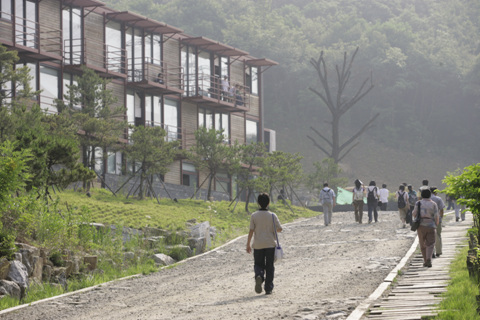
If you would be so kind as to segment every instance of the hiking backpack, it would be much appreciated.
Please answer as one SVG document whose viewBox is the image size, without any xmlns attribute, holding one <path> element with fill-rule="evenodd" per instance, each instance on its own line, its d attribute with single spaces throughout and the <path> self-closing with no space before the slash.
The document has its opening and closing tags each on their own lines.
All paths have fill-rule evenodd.
<svg viewBox="0 0 480 320">
<path fill-rule="evenodd" d="M 327 201 L 329 202 L 333 200 L 331 196 L 331 189 L 326 190 L 322 189 L 323 194 L 322 195 L 322 199 L 323 201 Z"/>
<path fill-rule="evenodd" d="M 374 192 L 377 188 L 376 187 L 372 189 L 373 190 L 368 189 L 367 200 L 370 201 L 376 201 L 375 195 Z"/>
<path fill-rule="evenodd" d="M 404 191 L 401 195 L 400 192 L 398 192 L 398 200 L 397 205 L 398 203 L 398 208 L 401 209 L 405 208 L 406 206 L 405 198 L 404 197 L 405 193 Z"/>
<path fill-rule="evenodd" d="M 410 206 L 414 206 L 417 201 L 417 197 L 416 192 L 412 190 L 412 191 L 408 193 L 409 197 L 409 202 Z"/>
</svg>

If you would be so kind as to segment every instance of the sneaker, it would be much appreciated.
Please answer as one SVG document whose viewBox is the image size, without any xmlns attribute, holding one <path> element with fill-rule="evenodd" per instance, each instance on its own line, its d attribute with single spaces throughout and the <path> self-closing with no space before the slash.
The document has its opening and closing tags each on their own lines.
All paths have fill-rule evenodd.
<svg viewBox="0 0 480 320">
<path fill-rule="evenodd" d="M 427 262 L 425 263 L 427 268 L 428 266 L 429 268 L 433 266 L 432 265 L 431 259 L 427 259 Z"/>
<path fill-rule="evenodd" d="M 406 224 L 404 222 L 403 224 L 403 228 L 406 228 Z"/>
<path fill-rule="evenodd" d="M 265 294 L 268 295 L 272 294 L 272 291 L 266 291 Z"/>
<path fill-rule="evenodd" d="M 259 294 L 262 292 L 262 286 L 263 280 L 261 276 L 257 276 L 255 279 L 255 292 Z"/>
<path fill-rule="evenodd" d="M 456 221 L 457 222 L 460 220 L 457 216 Z"/>
<path fill-rule="evenodd" d="M 372 220 L 369 220 L 368 223 L 371 224 L 372 222 Z"/>
<path fill-rule="evenodd" d="M 437 252 L 436 257 L 440 257 L 442 255 L 438 253 Z"/>
</svg>

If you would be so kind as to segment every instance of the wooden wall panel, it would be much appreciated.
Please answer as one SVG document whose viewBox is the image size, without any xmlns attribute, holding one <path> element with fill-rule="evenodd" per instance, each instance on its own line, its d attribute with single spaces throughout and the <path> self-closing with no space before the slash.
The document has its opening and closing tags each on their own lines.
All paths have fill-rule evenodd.
<svg viewBox="0 0 480 320">
<path fill-rule="evenodd" d="M 180 184 L 181 180 L 180 178 L 181 176 L 180 165 L 180 161 L 176 161 L 169 166 L 169 170 L 165 175 L 165 181 L 163 182 L 174 184 Z"/>
<path fill-rule="evenodd" d="M 87 15 L 84 22 L 86 51 L 86 63 L 100 68 L 104 68 L 104 35 L 105 29 L 104 25 L 103 16 L 93 13 Z"/>
<path fill-rule="evenodd" d="M 254 95 L 248 95 L 250 109 L 249 110 L 247 113 L 252 116 L 259 117 L 260 117 L 259 98 L 258 96 Z"/>
<path fill-rule="evenodd" d="M 12 24 L 12 22 L 10 21 L 0 20 L 0 41 L 4 40 L 9 43 L 13 43 Z"/>
<path fill-rule="evenodd" d="M 57 0 L 44 0 L 39 2 L 39 11 L 40 33 L 40 45 L 42 50 L 58 54 L 61 54 L 61 45 L 62 41 L 61 34 L 61 15 L 60 2 Z"/>
<path fill-rule="evenodd" d="M 230 121 L 231 129 L 231 140 L 233 144 L 236 141 L 241 144 L 245 144 L 245 121 L 243 116 L 239 115 L 232 114 L 231 117 Z"/>
<path fill-rule="evenodd" d="M 195 143 L 194 133 L 198 128 L 198 116 L 197 105 L 183 101 L 181 107 L 181 120 L 182 136 L 184 140 L 185 146 L 187 150 Z"/>
</svg>

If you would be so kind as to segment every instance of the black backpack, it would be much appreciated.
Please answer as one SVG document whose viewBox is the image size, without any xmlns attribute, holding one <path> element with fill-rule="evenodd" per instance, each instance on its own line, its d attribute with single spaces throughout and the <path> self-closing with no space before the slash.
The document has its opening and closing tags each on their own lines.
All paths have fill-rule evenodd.
<svg viewBox="0 0 480 320">
<path fill-rule="evenodd" d="M 405 198 L 404 197 L 405 193 L 404 191 L 401 195 L 400 192 L 398 192 L 398 208 L 401 209 L 405 208 L 406 206 Z"/>
<path fill-rule="evenodd" d="M 371 202 L 376 201 L 376 200 L 374 192 L 377 188 L 376 187 L 372 189 L 373 190 L 367 189 L 369 190 L 367 196 L 367 201 Z"/>
</svg>

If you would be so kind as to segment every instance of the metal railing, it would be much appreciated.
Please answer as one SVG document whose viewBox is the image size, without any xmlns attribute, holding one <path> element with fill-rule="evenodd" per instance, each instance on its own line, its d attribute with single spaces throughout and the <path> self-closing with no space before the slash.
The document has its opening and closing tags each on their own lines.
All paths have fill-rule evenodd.
<svg viewBox="0 0 480 320">
<path fill-rule="evenodd" d="M 203 73 L 198 73 L 198 81 L 194 74 L 186 78 L 186 90 L 185 95 L 189 97 L 195 97 L 202 96 L 217 100 L 218 103 L 231 104 L 235 106 L 249 108 L 250 104 L 250 96 L 246 92 L 250 92 L 248 87 L 240 83 L 229 83 L 228 90 L 224 90 L 221 79 L 218 77 Z"/>
<path fill-rule="evenodd" d="M 94 42 L 90 40 L 79 38 L 74 39 L 68 39 L 64 40 L 64 60 L 66 65 L 79 65 L 83 64 L 100 67 L 107 71 L 125 74 L 127 69 L 126 50 L 116 47 L 104 44 L 100 41 Z M 101 50 L 96 50 L 95 47 L 104 49 Z"/>
<path fill-rule="evenodd" d="M 146 59 L 141 58 L 129 59 L 128 80 L 130 82 L 139 82 L 148 81 L 175 88 L 183 91 L 183 67 L 169 65 L 167 62 L 151 58 L 144 58 Z"/>
<path fill-rule="evenodd" d="M 194 133 L 192 132 L 189 133 L 188 131 L 177 126 L 169 125 L 163 123 L 151 121 L 146 121 L 144 126 L 161 127 L 166 131 L 165 141 L 180 141 L 180 145 L 182 149 L 187 149 L 194 144 Z M 134 125 L 134 122 L 129 121 L 129 125 Z"/>
<path fill-rule="evenodd" d="M 26 19 L 18 16 L 14 16 L 9 13 L 1 11 L 0 15 L 4 23 L 11 23 L 12 31 L 8 33 L 12 37 L 11 41 L 16 45 L 20 45 L 32 49 L 37 49 L 46 53 L 55 54 L 61 57 L 62 47 L 62 33 L 60 29 L 58 29 L 47 27 L 37 22 Z M 2 37 L 6 37 L 6 33 L 2 32 Z M 2 29 L 6 29 L 3 26 Z"/>
</svg>

